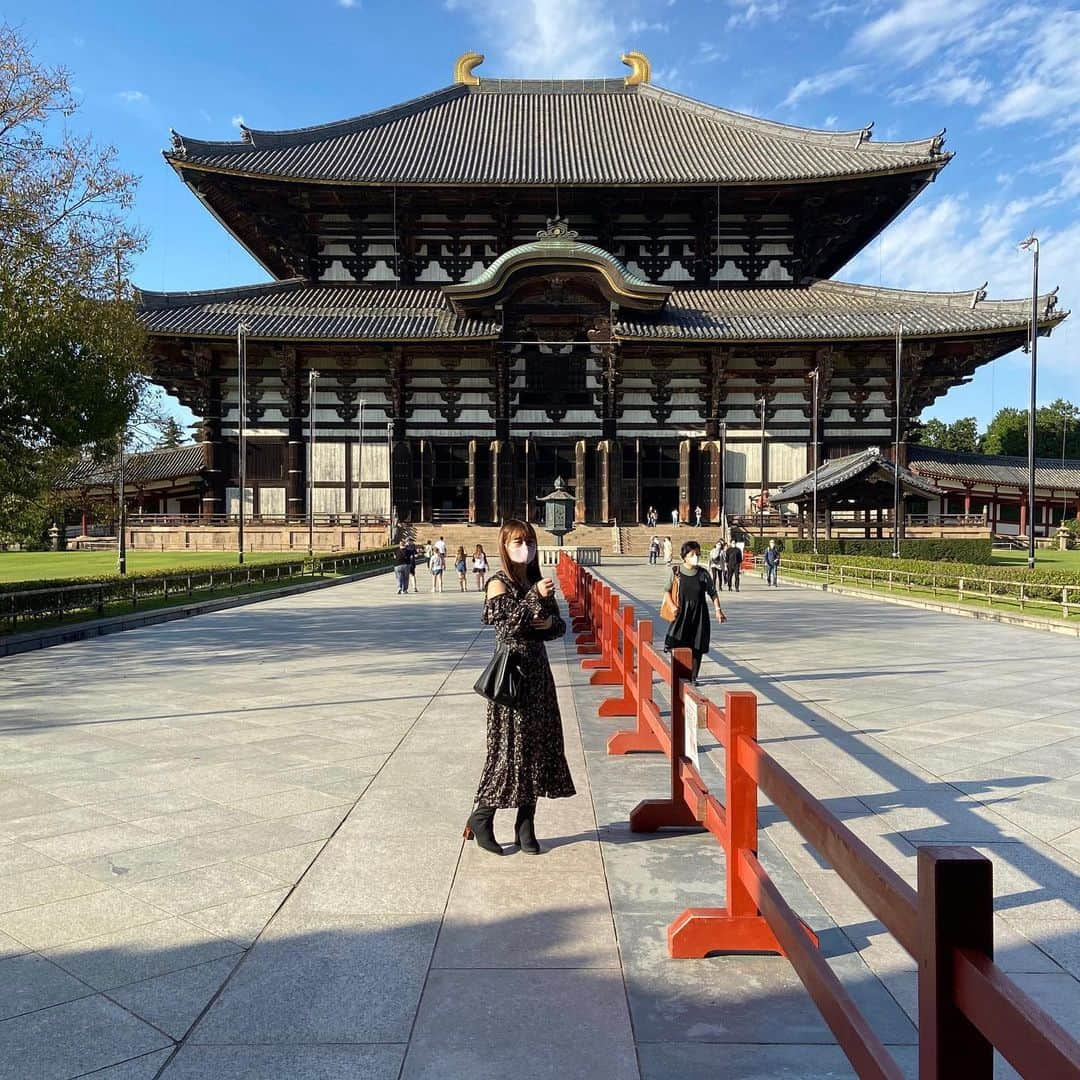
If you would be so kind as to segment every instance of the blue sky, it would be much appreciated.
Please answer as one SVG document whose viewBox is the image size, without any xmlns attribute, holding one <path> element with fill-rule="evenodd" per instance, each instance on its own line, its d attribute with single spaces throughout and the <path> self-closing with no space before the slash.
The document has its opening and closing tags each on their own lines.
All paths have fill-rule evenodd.
<svg viewBox="0 0 1080 1080">
<path fill-rule="evenodd" d="M 73 3 L 7 0 L 3 17 L 23 29 L 42 61 L 68 67 L 83 107 L 72 123 L 117 147 L 121 164 L 142 177 L 135 213 L 151 239 L 136 267 L 136 284 L 155 290 L 199 289 L 265 280 L 265 273 L 201 206 L 160 158 L 170 127 L 197 138 L 238 138 L 237 123 L 268 129 L 304 126 L 367 112 L 449 84 L 455 57 L 469 49 L 486 54 L 479 75 L 620 76 L 620 52 L 639 48 L 652 59 L 654 83 L 718 105 L 809 127 L 852 129 L 873 121 L 876 139 L 918 138 L 946 128 L 955 159 L 900 219 L 837 276 L 854 281 L 928 290 L 970 289 L 987 280 L 989 297 L 1022 297 L 1030 292 L 1030 259 L 1015 246 L 1033 229 L 1042 239 L 1041 287 L 1060 286 L 1063 307 L 1080 308 L 1080 6 L 988 0 L 457 0 L 391 3 L 387 0 L 219 1 Z M 1028 357 L 1018 352 L 982 369 L 971 385 L 955 389 L 925 415 L 987 419 L 1003 405 L 1027 406 Z M 1063 396 L 1080 403 L 1080 310 L 1048 339 L 1040 342 L 1040 402 Z"/>
</svg>

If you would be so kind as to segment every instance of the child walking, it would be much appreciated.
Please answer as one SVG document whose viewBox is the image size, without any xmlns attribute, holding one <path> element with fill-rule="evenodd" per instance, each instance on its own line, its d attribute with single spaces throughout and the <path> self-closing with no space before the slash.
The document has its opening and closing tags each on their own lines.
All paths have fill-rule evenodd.
<svg viewBox="0 0 1080 1080">
<path fill-rule="evenodd" d="M 467 592 L 467 558 L 465 550 L 463 546 L 459 546 L 455 559 L 455 570 L 457 571 L 459 580 L 459 588 L 461 592 Z"/>
</svg>

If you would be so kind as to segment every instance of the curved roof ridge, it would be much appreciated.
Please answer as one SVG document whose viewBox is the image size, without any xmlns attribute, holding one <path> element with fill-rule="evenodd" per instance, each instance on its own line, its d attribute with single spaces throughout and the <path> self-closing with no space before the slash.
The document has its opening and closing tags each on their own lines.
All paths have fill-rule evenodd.
<svg viewBox="0 0 1080 1080">
<path fill-rule="evenodd" d="M 205 290 L 164 292 L 136 289 L 138 305 L 145 310 L 166 310 L 191 306 L 201 303 L 221 303 L 253 296 L 291 291 L 304 286 L 307 282 L 303 277 L 293 277 L 283 280 Z"/>
<path fill-rule="evenodd" d="M 1030 297 L 987 299 L 985 295 L 986 281 L 979 288 L 951 291 L 910 290 L 829 279 L 817 279 L 809 284 L 808 288 L 823 292 L 828 292 L 855 297 L 878 297 L 952 306 L 959 303 L 971 307 L 993 306 L 1003 308 L 1030 304 Z M 1040 308 L 1046 316 L 1055 309 L 1058 288 L 1039 296 Z"/>
</svg>

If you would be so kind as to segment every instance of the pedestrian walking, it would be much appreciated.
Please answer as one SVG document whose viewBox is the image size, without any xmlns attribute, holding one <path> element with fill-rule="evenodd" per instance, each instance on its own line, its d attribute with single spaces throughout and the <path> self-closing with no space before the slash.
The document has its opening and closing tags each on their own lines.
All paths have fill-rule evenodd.
<svg viewBox="0 0 1080 1080">
<path fill-rule="evenodd" d="M 671 566 L 673 557 L 673 551 L 671 539 L 670 537 L 665 537 L 662 546 L 662 552 L 665 563 L 667 566 Z"/>
<path fill-rule="evenodd" d="M 741 564 L 743 557 L 743 549 L 736 543 L 730 543 L 725 551 L 726 579 L 728 591 L 733 590 L 739 593 L 740 587 Z"/>
<path fill-rule="evenodd" d="M 696 527 L 700 528 L 702 524 L 702 516 L 703 512 L 701 506 L 696 506 L 694 511 L 695 515 L 695 523 Z"/>
<path fill-rule="evenodd" d="M 419 557 L 419 551 L 416 545 L 411 539 L 407 539 L 405 545 L 407 553 L 409 557 L 409 573 L 413 588 L 412 589 L 413 593 L 418 593 L 418 588 L 416 576 L 416 564 Z M 406 587 L 406 593 L 409 589 Z"/>
<path fill-rule="evenodd" d="M 659 539 L 655 534 L 650 538 L 649 549 L 649 561 L 650 565 L 655 565 L 659 557 L 661 548 Z"/>
<path fill-rule="evenodd" d="M 781 559 L 781 553 L 778 547 L 775 539 L 770 539 L 768 546 L 764 554 L 764 560 L 766 571 L 766 582 L 767 586 L 778 587 L 778 571 Z"/>
<path fill-rule="evenodd" d="M 475 838 L 479 847 L 498 856 L 505 853 L 493 834 L 496 809 L 516 807 L 515 846 L 526 854 L 541 854 L 535 831 L 535 815 L 538 798 L 571 798 L 576 792 L 565 755 L 562 722 L 545 643 L 563 636 L 567 630 L 554 595 L 554 582 L 542 576 L 538 560 L 536 534 L 531 524 L 511 519 L 499 531 L 499 551 L 502 568 L 492 576 L 487 586 L 482 622 L 494 626 L 497 646 L 508 649 L 516 660 L 523 688 L 514 705 L 488 704 L 486 756 L 471 814 L 463 835 Z"/>
<path fill-rule="evenodd" d="M 432 577 L 432 593 L 443 593 L 443 574 L 445 567 L 445 561 L 443 556 L 436 548 L 433 552 L 429 560 L 428 566 Z"/>
<path fill-rule="evenodd" d="M 714 588 L 718 593 L 723 586 L 724 572 L 724 554 L 725 542 L 719 538 L 709 553 L 708 560 L 708 566 Z"/>
<path fill-rule="evenodd" d="M 655 529 L 658 522 L 658 513 L 655 507 L 649 506 L 647 513 L 647 524 L 650 529 Z"/>
<path fill-rule="evenodd" d="M 426 560 L 430 561 L 434 550 L 434 546 L 430 538 L 425 542 L 424 549 L 424 555 Z"/>
<path fill-rule="evenodd" d="M 405 542 L 400 542 L 397 547 L 395 554 L 394 570 L 397 586 L 397 595 L 407 594 L 412 560 Z"/>
<path fill-rule="evenodd" d="M 455 559 L 455 569 L 458 573 L 459 585 L 460 592 L 467 592 L 467 558 L 464 546 L 459 546 Z"/>
<path fill-rule="evenodd" d="M 443 557 L 445 561 L 448 549 L 444 537 L 440 535 L 434 546 L 436 551 L 438 551 Z"/>
<path fill-rule="evenodd" d="M 693 656 L 691 677 L 694 685 L 698 685 L 701 660 L 709 650 L 711 628 L 707 601 L 712 600 L 717 622 L 726 622 L 711 575 L 700 564 L 701 551 L 699 542 L 690 540 L 681 545 L 681 562 L 673 571 L 667 590 L 675 609 L 675 616 L 670 623 L 664 642 L 665 651 L 680 647 L 690 648 Z"/>
<path fill-rule="evenodd" d="M 673 508 L 671 512 L 671 520 L 673 528 L 679 528 L 679 512 L 678 508 Z"/>
<path fill-rule="evenodd" d="M 486 577 L 488 569 L 488 563 L 486 555 L 482 546 L 478 544 L 475 549 L 473 557 L 473 570 L 478 592 L 484 590 L 486 583 Z"/>
</svg>

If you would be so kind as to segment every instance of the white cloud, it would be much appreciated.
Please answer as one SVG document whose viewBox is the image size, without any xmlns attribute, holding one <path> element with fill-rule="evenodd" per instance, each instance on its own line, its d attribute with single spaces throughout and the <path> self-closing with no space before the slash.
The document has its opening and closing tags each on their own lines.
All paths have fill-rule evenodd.
<svg viewBox="0 0 1080 1080">
<path fill-rule="evenodd" d="M 716 43 L 709 41 L 700 41 L 695 55 L 692 62 L 696 64 L 709 64 L 726 58 L 726 54 Z"/>
<path fill-rule="evenodd" d="M 834 114 L 830 114 L 825 119 L 822 126 L 826 129 L 832 129 L 836 127 L 840 118 Z"/>
<path fill-rule="evenodd" d="M 728 17 L 726 25 L 728 29 L 735 29 L 741 26 L 751 26 L 758 22 L 777 19 L 784 13 L 784 5 L 783 0 L 728 0 L 729 6 L 737 9 Z"/>
<path fill-rule="evenodd" d="M 119 100 L 127 104 L 137 105 L 149 103 L 150 97 L 145 93 L 139 89 L 119 91 L 116 96 Z"/>
<path fill-rule="evenodd" d="M 651 22 L 640 19 L 632 19 L 628 25 L 628 33 L 632 35 L 642 33 L 665 33 L 669 32 L 669 25 L 661 21 Z"/>
<path fill-rule="evenodd" d="M 241 129 L 245 122 L 243 114 L 236 114 L 231 119 L 232 126 L 239 130 Z"/>
<path fill-rule="evenodd" d="M 360 6 L 360 0 L 337 0 L 338 6 L 345 9 L 352 9 Z"/>
<path fill-rule="evenodd" d="M 782 103 L 784 107 L 795 105 L 804 98 L 822 95 L 852 83 L 861 77 L 865 70 L 865 65 L 853 65 L 823 72 L 817 75 L 801 79 L 788 93 Z"/>
<path fill-rule="evenodd" d="M 894 101 L 904 104 L 930 100 L 947 105 L 962 104 L 974 106 L 983 101 L 993 87 L 989 80 L 971 72 L 940 70 L 930 74 L 923 83 L 896 88 L 889 95 Z"/>
<path fill-rule="evenodd" d="M 512 4 L 498 0 L 446 0 L 446 8 L 453 12 L 463 12 L 483 35 L 489 37 L 510 68 L 501 75 L 538 75 L 550 77 L 587 77 L 606 72 L 615 73 L 626 29 L 616 17 L 614 9 L 600 0 L 562 0 L 557 4 L 542 0 L 525 0 Z"/>
</svg>

